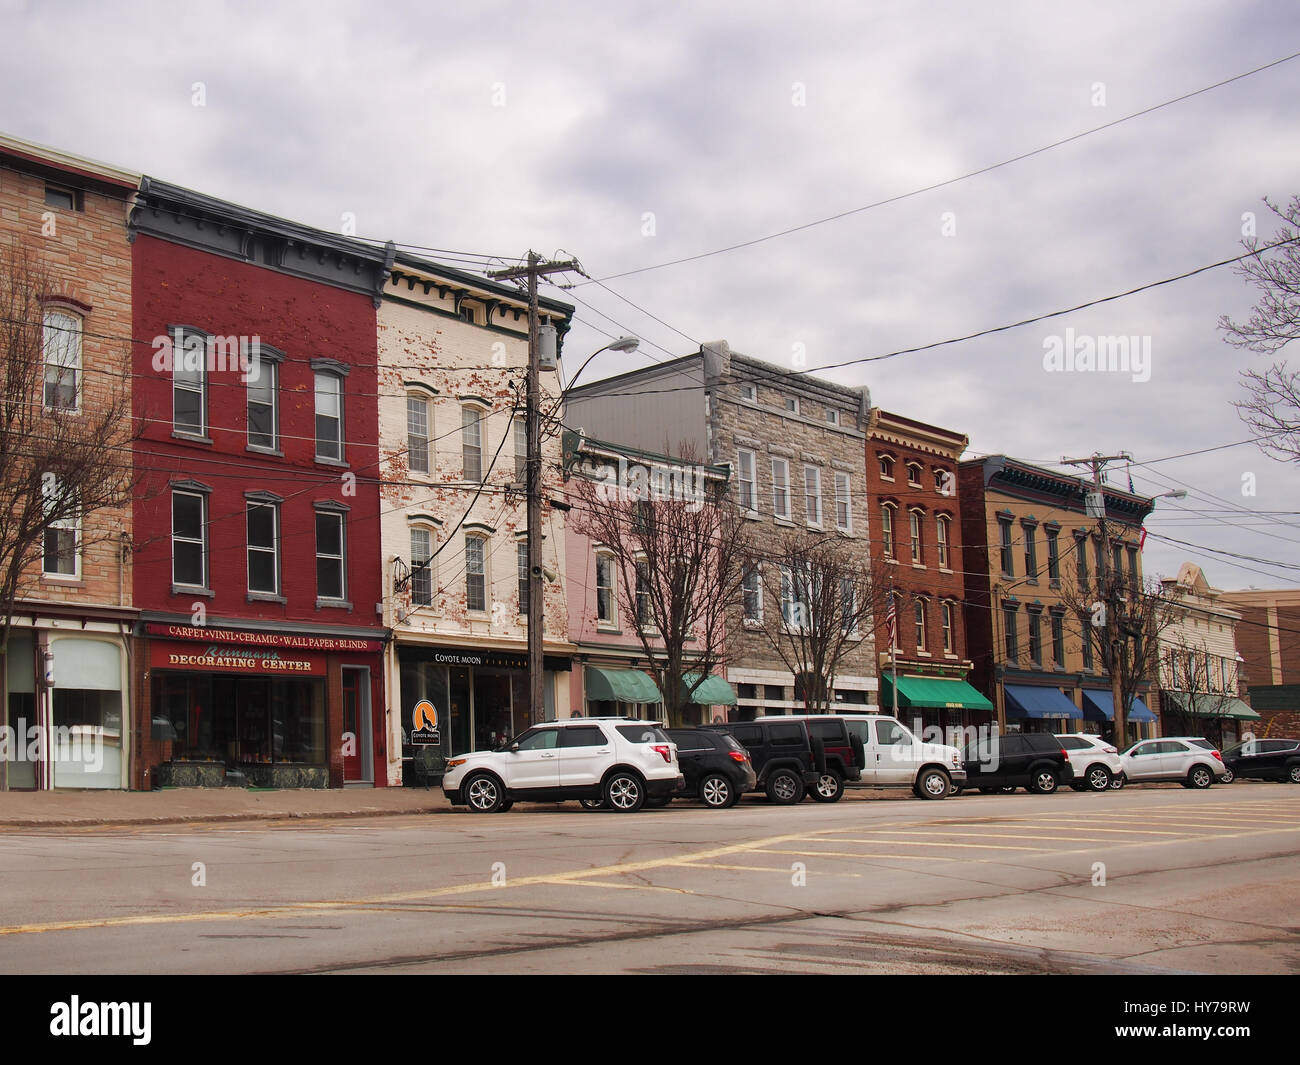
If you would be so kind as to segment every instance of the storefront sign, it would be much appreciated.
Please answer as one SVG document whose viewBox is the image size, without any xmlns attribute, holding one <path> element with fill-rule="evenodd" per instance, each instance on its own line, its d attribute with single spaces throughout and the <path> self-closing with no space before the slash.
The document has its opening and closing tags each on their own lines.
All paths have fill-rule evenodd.
<svg viewBox="0 0 1300 1065">
<path fill-rule="evenodd" d="M 438 718 L 436 709 L 429 700 L 421 700 L 414 708 L 412 717 L 413 727 L 410 737 L 411 745 L 440 745 L 441 739 L 437 726 Z"/>
<path fill-rule="evenodd" d="M 291 676 L 324 676 L 326 672 L 326 660 L 324 654 L 261 648 L 252 648 L 220 643 L 201 645 L 177 643 L 153 642 L 150 649 L 150 665 L 156 669 L 193 670 L 244 673 L 252 675 L 267 674 Z"/>
<path fill-rule="evenodd" d="M 236 645 L 260 648 L 281 648 L 325 652 L 345 652 L 378 653 L 383 649 L 382 640 L 304 635 L 286 633 L 250 631 L 155 623 L 145 623 L 145 635 L 166 637 L 172 639 L 209 642 L 218 641 L 224 645 Z"/>
<path fill-rule="evenodd" d="M 433 648 L 406 646 L 402 648 L 402 655 L 409 655 L 419 660 L 433 662 L 441 665 L 507 669 L 524 671 L 528 670 L 528 657 L 526 653 L 458 648 Z M 571 667 L 569 659 L 557 656 L 546 655 L 544 659 L 544 669 L 548 671 L 568 671 Z"/>
</svg>

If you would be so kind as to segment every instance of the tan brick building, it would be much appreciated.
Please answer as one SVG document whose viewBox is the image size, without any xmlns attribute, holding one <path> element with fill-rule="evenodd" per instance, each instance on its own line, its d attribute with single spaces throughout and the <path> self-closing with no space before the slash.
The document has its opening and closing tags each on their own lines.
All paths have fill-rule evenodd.
<svg viewBox="0 0 1300 1065">
<path fill-rule="evenodd" d="M 7 655 L 5 710 L 12 740 L 4 778 L 9 788 L 126 787 L 132 746 L 129 672 L 132 607 L 132 524 L 129 508 L 92 512 L 47 532 L 41 560 L 29 569 L 20 589 Z M 125 387 L 132 331 L 131 258 L 125 223 L 141 175 L 0 135 L 0 243 L 21 242 L 51 280 L 43 296 L 46 370 L 44 396 L 32 396 L 48 410 L 96 410 L 110 389 Z M 34 728 L 48 741 L 36 746 L 23 740 L 35 737 Z"/>
</svg>

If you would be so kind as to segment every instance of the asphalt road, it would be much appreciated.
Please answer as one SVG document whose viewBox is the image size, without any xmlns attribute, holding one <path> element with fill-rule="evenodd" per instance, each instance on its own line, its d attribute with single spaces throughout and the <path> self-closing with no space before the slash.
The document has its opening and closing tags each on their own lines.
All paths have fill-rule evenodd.
<svg viewBox="0 0 1300 1065">
<path fill-rule="evenodd" d="M 577 805 L 517 807 L 508 813 L 140 828 L 10 830 L 0 833 L 0 973 L 401 973 L 726 973 L 759 972 L 1031 973 L 1300 972 L 1300 786 L 1244 782 L 1203 792 L 1133 787 L 1116 793 L 955 797 L 942 801 L 849 799 L 833 806 L 772 807 L 759 797 L 719 813 L 685 803 L 632 815 L 582 812 Z"/>
</svg>

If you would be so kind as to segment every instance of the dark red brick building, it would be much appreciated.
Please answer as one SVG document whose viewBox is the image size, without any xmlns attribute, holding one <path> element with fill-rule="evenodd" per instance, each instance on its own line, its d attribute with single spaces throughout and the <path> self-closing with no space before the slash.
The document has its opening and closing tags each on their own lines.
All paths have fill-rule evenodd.
<svg viewBox="0 0 1300 1065">
<path fill-rule="evenodd" d="M 961 434 L 875 408 L 870 412 L 866 443 L 866 477 L 873 532 L 872 551 L 889 568 L 896 621 L 894 647 L 890 647 L 885 616 L 876 620 L 881 711 L 896 712 L 905 722 L 940 729 L 946 737 L 952 730 L 985 725 L 991 720 L 992 704 L 966 681 L 970 670 L 962 602 L 964 590 L 957 466 L 969 439 Z"/>
<path fill-rule="evenodd" d="M 133 266 L 134 408 L 145 427 L 135 452 L 140 483 L 134 509 L 134 601 L 140 611 L 133 663 L 137 738 L 132 786 L 147 788 L 160 783 L 330 787 L 385 782 L 386 742 L 382 657 L 384 631 L 376 622 L 382 597 L 379 528 L 376 308 L 392 253 L 145 178 L 129 223 Z"/>
</svg>

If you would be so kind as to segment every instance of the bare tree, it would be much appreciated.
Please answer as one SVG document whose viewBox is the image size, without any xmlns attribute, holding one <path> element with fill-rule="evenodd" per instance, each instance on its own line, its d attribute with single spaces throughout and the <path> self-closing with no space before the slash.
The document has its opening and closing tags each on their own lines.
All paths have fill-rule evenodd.
<svg viewBox="0 0 1300 1065">
<path fill-rule="evenodd" d="M 668 723 L 675 726 L 685 723 L 685 710 L 700 685 L 726 661 L 728 613 L 739 605 L 749 532 L 737 508 L 723 496 L 724 483 L 710 480 L 686 448 L 678 466 L 633 466 L 630 484 L 626 477 L 599 479 L 580 475 L 576 482 L 572 520 L 575 529 L 613 554 L 616 593 L 623 616 L 631 620 L 651 673 L 663 697 Z M 679 477 L 672 471 L 690 471 L 690 476 Z"/>
<path fill-rule="evenodd" d="M 124 341 L 119 359 L 108 365 L 97 357 L 92 380 L 80 355 L 81 329 L 71 316 L 46 312 L 46 300 L 57 288 L 49 273 L 23 242 L 15 238 L 0 244 L 0 574 L 0 652 L 7 652 L 16 602 L 33 594 L 42 570 L 42 560 L 57 567 L 95 543 L 117 538 L 122 530 L 115 520 L 96 520 L 96 511 L 127 506 L 132 493 L 130 352 Z"/>
<path fill-rule="evenodd" d="M 1280 224 L 1272 240 L 1262 244 L 1254 234 L 1241 241 L 1244 249 L 1255 254 L 1237 264 L 1236 271 L 1257 289 L 1260 296 L 1248 319 L 1239 323 L 1224 314 L 1218 325 L 1229 345 L 1273 357 L 1300 334 L 1300 196 L 1293 197 L 1284 208 L 1265 198 L 1265 204 Z M 1282 358 L 1264 370 L 1248 369 L 1242 371 L 1248 398 L 1235 404 L 1243 420 L 1261 439 L 1257 442 L 1263 452 L 1286 460 L 1300 462 L 1300 374 Z"/>
<path fill-rule="evenodd" d="M 1161 671 L 1162 686 L 1170 693 L 1184 698 L 1188 705 L 1182 708 L 1172 699 L 1165 699 L 1161 712 L 1182 722 L 1181 733 L 1191 734 L 1193 722 L 1208 722 L 1216 734 L 1215 738 L 1221 747 L 1223 722 L 1232 718 L 1231 712 L 1236 702 L 1236 685 L 1225 675 L 1217 686 L 1214 682 L 1212 667 L 1213 657 L 1204 641 L 1198 642 L 1187 633 L 1168 633 L 1162 642 Z"/>
<path fill-rule="evenodd" d="M 861 550 L 861 543 L 838 535 L 789 530 L 764 543 L 762 550 L 751 554 L 746 568 L 753 572 L 760 569 L 767 574 L 760 586 L 767 601 L 761 632 L 796 680 L 797 695 L 807 712 L 825 711 L 833 706 L 835 678 L 844 657 L 873 635 L 876 618 L 882 615 L 890 584 L 882 564 L 868 561 Z"/>
</svg>

